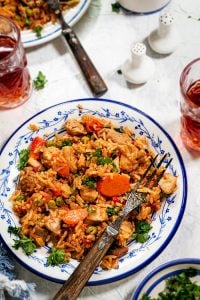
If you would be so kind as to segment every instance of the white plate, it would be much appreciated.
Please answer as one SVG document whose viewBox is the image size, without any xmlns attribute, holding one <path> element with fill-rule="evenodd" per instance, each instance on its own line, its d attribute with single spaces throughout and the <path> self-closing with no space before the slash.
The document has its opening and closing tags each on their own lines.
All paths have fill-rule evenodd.
<svg viewBox="0 0 200 300">
<path fill-rule="evenodd" d="M 39 248 L 30 256 L 25 255 L 20 249 L 16 250 L 12 248 L 13 242 L 13 235 L 10 235 L 7 231 L 9 225 L 15 226 L 19 226 L 18 219 L 12 211 L 12 205 L 8 199 L 15 188 L 18 172 L 16 166 L 19 151 L 27 147 L 32 139 L 36 136 L 41 136 L 58 132 L 67 118 L 80 118 L 80 113 L 77 104 L 83 105 L 83 113 L 87 113 L 106 118 L 110 120 L 119 127 L 121 125 L 133 128 L 137 135 L 142 135 L 146 136 L 150 144 L 157 154 L 168 153 L 169 157 L 174 159 L 169 169 L 173 174 L 178 176 L 178 188 L 175 194 L 167 198 L 158 212 L 153 215 L 152 228 L 149 240 L 143 244 L 132 242 L 129 246 L 129 252 L 119 260 L 119 268 L 107 271 L 103 270 L 98 267 L 90 279 L 88 284 L 93 285 L 101 284 L 117 280 L 136 272 L 145 266 L 158 256 L 167 245 L 174 235 L 182 219 L 186 203 L 187 189 L 187 182 L 185 170 L 183 162 L 179 152 L 175 144 L 165 130 L 149 116 L 137 109 L 123 103 L 110 100 L 100 99 L 79 99 L 58 104 L 50 107 L 38 113 L 21 125 L 11 136 L 2 148 L 1 153 L 0 194 L 0 221 L 1 235 L 2 239 L 22 265 L 41 276 L 54 281 L 63 283 L 71 274 L 78 264 L 76 260 L 71 260 L 70 263 L 57 266 L 47 266 L 48 247 Z M 35 132 L 31 131 L 28 127 L 29 124 L 35 124 L 39 126 L 39 130 Z"/>
<path fill-rule="evenodd" d="M 50 23 L 45 24 L 42 31 L 42 35 L 39 39 L 36 35 L 32 30 L 25 30 L 21 31 L 21 36 L 24 47 L 26 48 L 42 44 L 47 42 L 55 38 L 60 35 L 61 31 L 61 28 L 59 23 L 58 22 L 54 24 Z M 83 15 L 86 11 L 91 1 L 92 0 L 80 0 L 79 4 L 72 8 L 68 10 L 64 13 L 64 17 L 67 23 L 71 26 L 78 22 L 79 20 Z"/>
<path fill-rule="evenodd" d="M 145 294 L 151 297 L 151 298 L 158 297 L 158 293 L 162 292 L 164 290 L 166 281 L 168 279 L 171 277 L 176 276 L 181 273 L 190 268 L 196 269 L 197 273 L 198 274 L 194 277 L 190 278 L 192 282 L 196 282 L 199 286 L 200 282 L 200 259 L 196 258 L 181 258 L 183 259 L 179 259 L 168 262 L 160 266 L 147 275 L 142 281 L 136 289 L 132 297 L 132 300 L 140 300 L 144 294 Z"/>
</svg>

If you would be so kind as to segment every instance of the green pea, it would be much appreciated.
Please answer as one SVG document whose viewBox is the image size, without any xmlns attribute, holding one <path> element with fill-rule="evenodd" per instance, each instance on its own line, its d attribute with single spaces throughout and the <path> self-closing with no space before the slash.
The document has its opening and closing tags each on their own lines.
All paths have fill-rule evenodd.
<svg viewBox="0 0 200 300">
<path fill-rule="evenodd" d="M 56 200 L 56 205 L 58 206 L 62 206 L 64 202 L 62 197 L 60 196 L 61 197 L 57 197 Z"/>
<path fill-rule="evenodd" d="M 51 208 L 51 209 L 56 208 L 56 202 L 54 200 L 50 200 L 48 203 L 48 207 Z"/>
<path fill-rule="evenodd" d="M 19 195 L 14 199 L 17 201 L 22 202 L 26 201 L 26 199 L 24 195 L 21 194 Z"/>
<path fill-rule="evenodd" d="M 35 199 L 34 202 L 35 205 L 38 206 L 42 206 L 44 203 L 43 199 Z"/>
</svg>

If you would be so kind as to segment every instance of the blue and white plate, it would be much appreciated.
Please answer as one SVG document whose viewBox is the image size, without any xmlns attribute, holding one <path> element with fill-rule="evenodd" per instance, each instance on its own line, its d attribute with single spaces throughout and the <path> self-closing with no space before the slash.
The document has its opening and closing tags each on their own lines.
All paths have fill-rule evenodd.
<svg viewBox="0 0 200 300">
<path fill-rule="evenodd" d="M 196 269 L 197 273 L 197 275 L 196 276 L 191 278 L 191 282 L 196 282 L 199 286 L 200 282 L 200 259 L 196 258 L 181 258 L 183 259 L 179 259 L 168 262 L 160 266 L 154 270 L 144 278 L 144 279 L 139 285 L 136 289 L 132 297 L 132 300 L 140 300 L 144 294 L 145 294 L 153 298 L 158 296 L 158 293 L 164 290 L 165 286 L 166 280 L 173 276 L 176 276 L 182 272 L 186 270 L 191 268 Z"/>
<path fill-rule="evenodd" d="M 61 34 L 61 28 L 59 23 L 58 22 L 54 24 L 53 24 L 49 22 L 48 24 L 44 25 L 42 32 L 41 31 L 42 36 L 38 38 L 35 33 L 31 30 L 25 30 L 21 31 L 21 36 L 24 47 L 26 48 L 42 44 L 47 42 L 57 37 Z M 86 11 L 90 4 L 91 0 L 80 0 L 79 4 L 74 7 L 69 9 L 65 11 L 64 16 L 65 19 L 67 23 L 71 26 L 72 26 L 79 21 L 79 20 L 83 15 Z"/>
<path fill-rule="evenodd" d="M 107 271 L 102 270 L 99 266 L 95 271 L 87 284 L 96 285 L 111 282 L 125 277 L 141 269 L 148 264 L 161 253 L 173 237 L 180 224 L 185 209 L 187 192 L 187 182 L 185 168 L 180 154 L 174 142 L 168 134 L 158 123 L 145 113 L 131 106 L 118 102 L 109 100 L 108 99 L 80 99 L 64 102 L 48 108 L 38 113 L 29 119 L 18 128 L 10 137 L 1 150 L 0 197 L 0 221 L 1 235 L 2 239 L 22 265 L 41 276 L 53 281 L 62 283 L 67 279 L 79 263 L 73 259 L 69 263 L 58 266 L 47 266 L 47 256 L 48 248 L 44 247 L 35 251 L 31 256 L 24 255 L 23 251 L 12 248 L 13 242 L 13 237 L 7 231 L 9 225 L 15 226 L 19 226 L 18 219 L 12 211 L 12 205 L 8 199 L 12 192 L 14 191 L 17 178 L 19 172 L 16 167 L 19 151 L 27 147 L 35 136 L 44 136 L 53 134 L 60 131 L 65 121 L 69 118 L 79 118 L 81 114 L 77 104 L 79 104 L 83 107 L 82 114 L 90 114 L 110 120 L 117 126 L 127 126 L 133 129 L 137 135 L 141 135 L 146 137 L 150 145 L 155 152 L 161 155 L 168 153 L 169 160 L 172 156 L 173 161 L 169 169 L 171 173 L 177 176 L 178 180 L 178 187 L 175 193 L 165 200 L 160 210 L 152 216 L 152 227 L 149 240 L 143 244 L 134 242 L 130 243 L 128 253 L 119 259 L 119 268 Z M 35 124 L 40 128 L 36 131 L 31 131 L 28 124 Z"/>
</svg>

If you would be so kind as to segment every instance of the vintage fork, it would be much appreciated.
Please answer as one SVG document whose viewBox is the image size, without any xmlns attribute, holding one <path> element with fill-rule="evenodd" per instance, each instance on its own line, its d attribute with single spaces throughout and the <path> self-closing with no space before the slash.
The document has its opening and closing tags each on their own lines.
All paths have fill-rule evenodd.
<svg viewBox="0 0 200 300">
<path fill-rule="evenodd" d="M 68 45 L 77 61 L 88 84 L 93 94 L 98 97 L 102 96 L 103 94 L 107 92 L 107 87 L 105 83 L 92 62 L 82 45 L 73 29 L 68 25 L 64 19 L 63 15 L 60 8 L 60 4 L 59 0 L 46 0 L 47 3 L 51 9 L 55 13 L 59 20 L 61 25 L 62 30 L 62 34 L 66 40 Z"/>
<path fill-rule="evenodd" d="M 156 155 L 147 168 L 139 181 L 138 181 L 133 190 L 128 196 L 125 207 L 122 211 L 122 215 L 118 217 L 115 221 L 110 224 L 99 239 L 94 245 L 69 278 L 58 292 L 53 299 L 56 300 L 75 300 L 78 296 L 92 274 L 96 267 L 101 261 L 103 257 L 106 253 L 114 241 L 118 233 L 123 220 L 127 217 L 129 213 L 139 206 L 144 200 L 143 194 L 137 191 L 140 186 L 144 180 L 146 180 L 145 185 L 146 186 L 151 183 L 155 176 L 158 170 L 167 157 L 166 153 L 156 165 L 156 161 L 159 155 Z M 170 159 L 166 164 L 165 168 L 161 172 L 156 178 L 152 186 L 157 185 L 164 173 L 171 163 L 172 159 Z"/>
</svg>

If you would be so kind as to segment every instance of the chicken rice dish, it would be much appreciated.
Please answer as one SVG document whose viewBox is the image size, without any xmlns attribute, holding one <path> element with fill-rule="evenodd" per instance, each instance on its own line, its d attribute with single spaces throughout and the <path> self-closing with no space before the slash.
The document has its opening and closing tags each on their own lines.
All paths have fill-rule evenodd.
<svg viewBox="0 0 200 300">
<path fill-rule="evenodd" d="M 24 149 L 20 152 L 18 167 L 20 171 L 18 184 L 10 199 L 13 204 L 13 208 L 20 221 L 20 226 L 17 230 L 19 238 L 15 241 L 15 249 L 22 247 L 26 254 L 31 254 L 36 247 L 42 247 L 47 244 L 51 246 L 52 250 L 47 264 L 56 264 L 68 262 L 71 258 L 81 260 L 104 231 L 108 224 L 115 220 L 121 213 L 127 199 L 127 195 L 134 187 L 143 174 L 155 155 L 147 141 L 146 137 L 139 135 L 135 135 L 133 131 L 125 127 L 118 128 L 110 121 L 89 115 L 82 115 L 81 119 L 68 119 L 65 123 L 63 132 L 55 135 L 52 139 L 36 136 L 31 143 L 28 149 Z M 177 177 L 166 171 L 159 183 L 146 185 L 141 183 L 137 191 L 143 193 L 144 201 L 139 208 L 133 210 L 123 222 L 116 240 L 101 262 L 100 266 L 105 269 L 118 268 L 118 258 L 128 252 L 128 243 L 134 239 L 141 244 L 149 238 L 148 232 L 151 228 L 151 222 L 152 214 L 160 209 L 163 199 L 174 192 L 177 187 Z M 158 171 L 157 176 L 163 171 L 161 166 Z M 29 248 L 31 242 L 32 249 Z"/>
</svg>

